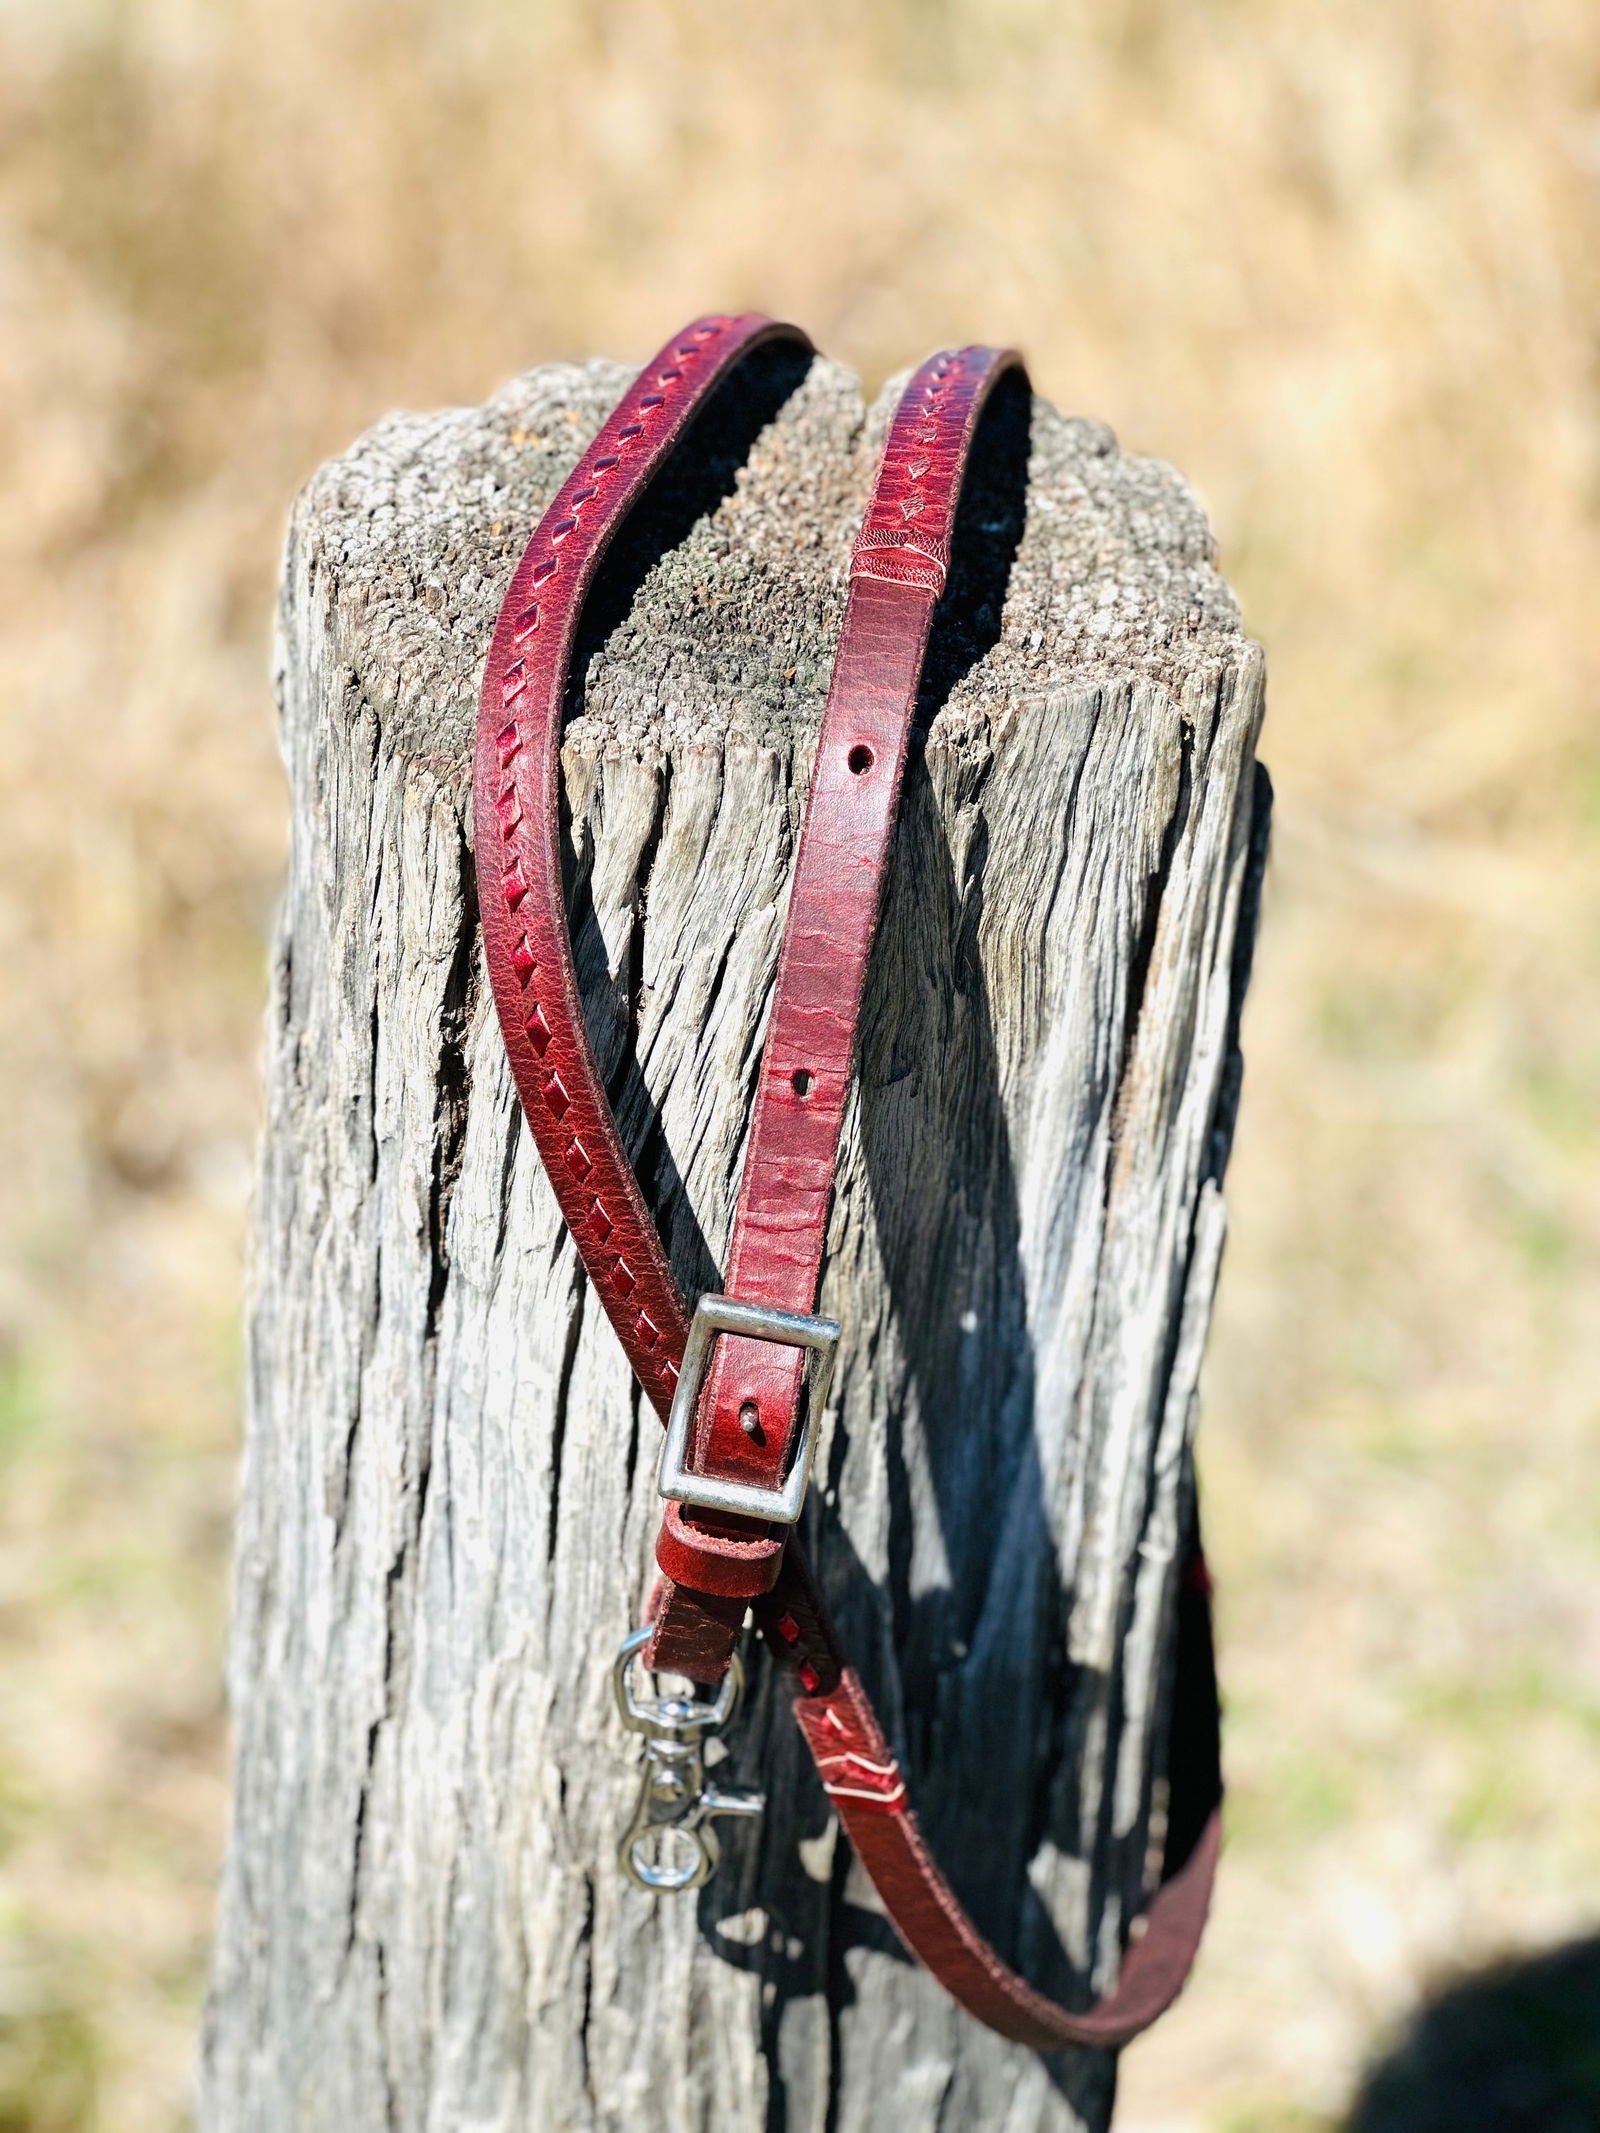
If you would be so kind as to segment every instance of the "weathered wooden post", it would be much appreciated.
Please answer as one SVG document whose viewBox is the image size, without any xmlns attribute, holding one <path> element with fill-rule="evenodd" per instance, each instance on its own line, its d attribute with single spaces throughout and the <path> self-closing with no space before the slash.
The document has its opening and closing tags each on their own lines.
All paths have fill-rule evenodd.
<svg viewBox="0 0 1600 2133">
<path fill-rule="evenodd" d="M 596 363 L 529 373 L 484 408 L 389 419 L 314 479 L 297 506 L 286 556 L 278 678 L 295 836 L 275 969 L 250 1328 L 250 1407 L 233 1640 L 238 1785 L 204 2054 L 206 2133 L 653 2128 L 706 2132 L 1104 2128 L 1115 2071 L 1104 2053 L 1042 2059 L 990 2037 L 903 1958 L 834 1831 L 793 1727 L 760 1686 L 727 1772 L 770 1800 L 699 1897 L 653 1899 L 623 1883 L 613 1859 L 637 1775 L 609 1705 L 608 1661 L 649 1587 L 656 1433 L 563 1232 L 517 1109 L 481 978 L 467 841 L 473 697 L 498 597 L 531 524 L 630 375 Z M 1161 1814 L 1162 1712 L 1198 1369 L 1223 1230 L 1220 1182 L 1238 1089 L 1236 1029 L 1265 834 L 1264 786 L 1253 766 L 1262 682 L 1193 500 L 1165 467 L 1120 456 L 1108 431 L 1013 393 L 991 415 L 970 480 L 869 992 L 822 1306 L 848 1329 L 809 1522 L 810 1547 L 912 1774 L 928 1827 L 978 1921 L 1040 1984 L 1064 1994 L 1112 1976 Z M 731 384 L 614 555 L 592 603 L 566 745 L 580 970 L 613 1098 L 686 1291 L 715 1287 L 846 562 L 891 397 L 864 416 L 854 380 L 824 360 Z"/>
</svg>

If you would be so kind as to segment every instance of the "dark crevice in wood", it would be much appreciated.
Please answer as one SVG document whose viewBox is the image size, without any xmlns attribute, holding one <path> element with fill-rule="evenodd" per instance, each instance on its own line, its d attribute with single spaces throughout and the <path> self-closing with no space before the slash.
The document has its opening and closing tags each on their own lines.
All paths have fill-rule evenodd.
<svg viewBox="0 0 1600 2133">
<path fill-rule="evenodd" d="M 624 1040 L 607 1086 L 607 1096 L 614 1109 L 620 1103 L 629 1070 L 636 1068 L 644 985 L 645 928 L 648 921 L 649 883 L 665 831 L 671 795 L 671 757 L 663 757 L 656 774 L 655 806 L 650 828 L 640 851 L 634 883 L 623 1000 Z M 647 1188 L 647 1204 L 655 1205 Z"/>
<path fill-rule="evenodd" d="M 645 1411 L 645 1396 L 642 1388 L 635 1379 L 628 1388 L 629 1413 L 629 1428 L 625 1451 L 626 1472 L 630 1486 L 637 1471 L 641 1448 L 642 1425 Z"/>
<path fill-rule="evenodd" d="M 596 2094 L 591 2053 L 591 2032 L 594 2004 L 594 1929 L 595 1895 L 592 1877 L 586 1874 L 582 1877 L 583 1893 L 583 1919 L 574 1953 L 574 1961 L 581 1968 L 580 2001 L 576 2031 L 577 2046 L 581 2061 L 581 2083 L 595 2123 L 601 2118 L 600 2102 Z"/>
<path fill-rule="evenodd" d="M 1243 1087 L 1244 1059 L 1241 1034 L 1243 1012 L 1252 974 L 1270 851 L 1274 803 L 1272 780 L 1264 764 L 1256 763 L 1253 769 L 1247 848 L 1230 977 L 1230 1005 L 1224 1066 L 1208 1148 L 1207 1175 L 1220 1181 L 1225 1172 L 1233 1144 Z"/>
<path fill-rule="evenodd" d="M 1131 951 L 1123 1014 L 1120 1056 L 1114 1083 L 1116 1097 L 1111 1146 L 1106 1173 L 1107 1192 L 1115 1169 L 1115 1151 L 1121 1137 L 1122 1114 L 1129 1094 L 1129 1069 L 1136 1047 L 1165 893 L 1169 882 L 1176 849 L 1188 823 L 1193 785 L 1194 730 L 1187 720 L 1180 720 L 1178 730 L 1179 756 L 1177 790 L 1163 830 L 1157 857 L 1144 882 L 1141 920 Z"/>
<path fill-rule="evenodd" d="M 389 1983 L 385 1952 L 381 1939 L 374 1942 L 373 1955 L 376 1983 L 376 2025 L 379 2039 L 378 2060 L 383 2096 L 383 2122 L 385 2133 L 400 2133 L 403 2123 L 389 2051 L 388 2024 Z"/>
<path fill-rule="evenodd" d="M 477 897 L 471 855 L 464 842 L 460 847 L 461 887 L 461 922 L 454 955 L 444 983 L 440 1004 L 440 1040 L 435 1072 L 436 1122 L 427 1214 L 430 1255 L 429 1286 L 422 1327 L 431 1370 L 439 1317 L 449 1271 L 449 1213 L 461 1169 L 471 1087 L 467 1046 L 477 1007 Z"/>
<path fill-rule="evenodd" d="M 567 1323 L 552 1412 L 549 1437 L 550 1483 L 546 1553 L 547 1563 L 554 1564 L 558 1544 L 561 1496 L 564 1473 L 563 1457 L 570 1412 L 572 1384 L 589 1290 L 588 1279 L 575 1249 L 571 1249 L 570 1316 Z"/>
<path fill-rule="evenodd" d="M 366 1827 L 373 1773 L 382 1721 L 381 1716 L 371 1722 L 366 1731 L 365 1754 L 352 1830 L 352 1853 L 344 1960 L 348 1962 L 354 1955 L 360 1908 Z"/>
</svg>

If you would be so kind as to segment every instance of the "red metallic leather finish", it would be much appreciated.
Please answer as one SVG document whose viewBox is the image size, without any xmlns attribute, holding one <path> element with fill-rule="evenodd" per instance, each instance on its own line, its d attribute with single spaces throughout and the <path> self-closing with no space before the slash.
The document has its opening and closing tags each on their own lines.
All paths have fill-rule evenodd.
<svg viewBox="0 0 1600 2133">
<path fill-rule="evenodd" d="M 807 1315 L 814 1309 L 863 986 L 878 916 L 888 850 L 933 608 L 945 580 L 959 480 L 982 405 L 1015 354 L 975 347 L 939 354 L 917 370 L 897 406 L 851 566 L 851 587 L 819 735 L 726 1270 L 727 1291 L 741 1300 Z M 802 1358 L 795 1349 L 730 1334 L 718 1342 L 698 1412 L 691 1463 L 696 1474 L 772 1488 L 790 1464 L 800 1409 Z M 720 1591 L 710 1562 L 697 1574 L 682 1547 L 704 1522 L 691 1514 L 674 1523 L 669 1551 L 657 1558 L 669 1581 L 660 1593 L 647 1664 L 716 1680 L 734 1647 L 696 1604 L 696 1590 Z"/>
<path fill-rule="evenodd" d="M 1168 1750 L 1169 1836 L 1161 1883 L 1130 1939 L 1115 1987 L 1085 2011 L 1068 2010 L 1031 1987 L 980 1935 L 934 1861 L 909 1804 L 905 1780 L 857 1675 L 843 1659 L 820 1597 L 796 1551 L 790 1549 L 779 1591 L 755 1610 L 769 1648 L 795 1671 L 800 1689 L 792 1706 L 829 1797 L 900 1938 L 965 2009 L 999 2034 L 1040 2051 L 1075 2046 L 1118 2048 L 1150 2025 L 1177 1997 L 1191 1970 L 1205 1924 L 1221 1844 L 1221 1796 L 1216 1689 L 1209 1616 L 1209 1583 L 1196 1538 L 1179 1593 L 1178 1676 Z"/>
<path fill-rule="evenodd" d="M 518 1092 L 565 1219 L 636 1376 L 660 1414 L 667 1413 L 687 1332 L 685 1308 L 615 1127 L 587 1038 L 571 950 L 562 879 L 559 830 L 561 708 L 578 615 L 609 540 L 712 388 L 742 355 L 775 338 L 811 345 L 801 330 L 751 314 L 700 318 L 676 337 L 633 383 L 539 523 L 513 575 L 496 624 L 480 697 L 474 789 L 475 857 L 487 967 Z"/>
<path fill-rule="evenodd" d="M 751 315 L 702 318 L 675 338 L 637 379 L 540 522 L 511 580 L 492 642 L 481 694 L 475 774 L 475 851 L 487 965 L 518 1091 L 577 1249 L 646 1393 L 665 1417 L 687 1340 L 688 1315 L 619 1138 L 586 1036 L 564 907 L 559 838 L 559 725 L 578 611 L 609 539 L 710 390 L 742 354 L 775 337 L 810 345 L 798 330 Z M 899 406 L 851 567 L 851 590 L 821 731 L 727 1270 L 727 1291 L 741 1300 L 809 1314 L 814 1304 L 857 1020 L 931 612 L 943 584 L 960 475 L 986 392 L 1013 356 L 968 348 L 937 357 L 917 372 Z M 849 1666 L 793 1531 L 670 1506 L 662 1528 L 651 1663 L 709 1683 L 721 1675 L 748 1607 L 794 1690 L 794 1708 L 826 1789 L 903 1939 L 966 2008 L 1001 2033 L 1033 2047 L 1121 2044 L 1155 2017 L 1183 1985 L 1205 1916 L 1220 1833 L 1215 1686 L 1197 1539 L 1180 1608 L 1180 1660 L 1170 1764 L 1175 1851 L 1112 1994 L 1083 2014 L 1054 2005 L 1011 1970 L 978 1934 L 932 1860 L 907 1802 L 905 1783 L 857 1676 Z M 693 1435 L 693 1470 L 770 1487 L 788 1465 L 798 1416 L 801 1364 L 796 1350 L 728 1334 L 717 1343 Z"/>
<path fill-rule="evenodd" d="M 848 1670 L 833 1697 L 796 1700 L 796 1714 L 842 1824 L 904 1942 L 967 2010 L 1012 2040 L 1043 2051 L 1069 2045 L 1119 2045 L 1138 2033 L 1169 2005 L 1185 1979 L 1204 1923 L 1220 1840 L 1220 1816 L 1210 1817 L 1197 1850 L 1157 1896 L 1141 1936 L 1124 1960 L 1117 1986 L 1092 2009 L 1080 2014 L 1064 2009 L 1027 1984 L 979 1934 L 940 1872 L 905 1801 L 906 1785 L 856 1676 Z"/>
</svg>

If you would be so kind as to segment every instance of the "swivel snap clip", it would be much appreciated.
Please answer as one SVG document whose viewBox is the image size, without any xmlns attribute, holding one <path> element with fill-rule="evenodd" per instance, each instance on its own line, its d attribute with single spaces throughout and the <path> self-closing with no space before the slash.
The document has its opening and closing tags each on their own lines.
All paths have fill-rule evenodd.
<svg viewBox="0 0 1600 2133">
<path fill-rule="evenodd" d="M 764 1810 L 764 1795 L 723 1791 L 707 1778 L 704 1742 L 732 1720 L 742 1695 L 743 1670 L 736 1654 L 712 1703 L 685 1698 L 639 1699 L 632 1688 L 632 1662 L 652 1636 L 648 1626 L 632 1631 L 621 1643 L 613 1668 L 613 1688 L 622 1725 L 645 1738 L 645 1758 L 641 1787 L 634 1814 L 617 1847 L 621 1871 L 641 1889 L 673 1893 L 702 1886 L 720 1860 L 720 1844 L 712 1818 L 727 1816 L 755 1817 Z"/>
</svg>

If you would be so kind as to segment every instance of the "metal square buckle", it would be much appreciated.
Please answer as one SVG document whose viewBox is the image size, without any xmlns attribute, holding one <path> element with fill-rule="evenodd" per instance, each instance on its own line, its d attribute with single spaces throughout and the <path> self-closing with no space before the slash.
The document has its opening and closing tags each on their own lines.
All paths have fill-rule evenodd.
<svg viewBox="0 0 1600 2133">
<path fill-rule="evenodd" d="M 841 1329 L 837 1321 L 769 1308 L 712 1293 L 698 1299 L 672 1404 L 658 1475 L 660 1495 L 703 1508 L 790 1526 L 798 1521 L 806 1492 Z M 727 1333 L 813 1350 L 822 1358 L 809 1392 L 805 1421 L 789 1474 L 778 1489 L 707 1477 L 692 1472 L 687 1465 L 689 1437 L 707 1370 L 713 1339 Z"/>
</svg>

